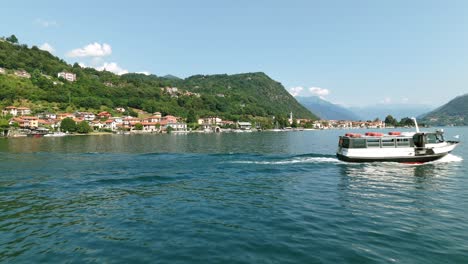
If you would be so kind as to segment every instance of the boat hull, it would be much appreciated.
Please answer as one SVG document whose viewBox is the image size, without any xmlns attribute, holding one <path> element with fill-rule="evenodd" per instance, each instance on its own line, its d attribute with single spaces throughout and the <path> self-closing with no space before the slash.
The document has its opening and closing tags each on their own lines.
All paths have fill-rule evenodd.
<svg viewBox="0 0 468 264">
<path fill-rule="evenodd" d="M 448 154 L 449 153 L 442 153 L 430 155 L 426 155 L 406 157 L 353 157 L 347 156 L 337 153 L 337 158 L 342 161 L 349 162 L 388 162 L 411 163 L 422 163 L 434 161 L 440 159 Z"/>
</svg>

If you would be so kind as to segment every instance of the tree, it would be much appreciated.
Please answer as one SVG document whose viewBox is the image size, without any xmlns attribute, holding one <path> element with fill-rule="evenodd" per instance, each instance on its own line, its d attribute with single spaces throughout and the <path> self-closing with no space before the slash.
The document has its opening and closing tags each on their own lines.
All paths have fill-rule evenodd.
<svg viewBox="0 0 468 264">
<path fill-rule="evenodd" d="M 140 123 L 136 123 L 135 126 L 135 130 L 139 130 L 139 131 L 143 130 L 143 125 Z"/>
<path fill-rule="evenodd" d="M 60 127 L 62 131 L 69 132 L 75 132 L 77 130 L 77 126 L 75 121 L 73 119 L 69 118 L 62 119 Z"/>
<path fill-rule="evenodd" d="M 399 126 L 414 126 L 414 122 L 411 118 L 407 117 L 403 118 L 402 118 L 399 123 Z"/>
<path fill-rule="evenodd" d="M 293 119 L 293 121 L 291 125 L 292 128 L 297 128 L 298 127 L 297 120 L 295 119 Z"/>
<path fill-rule="evenodd" d="M 9 121 L 5 119 L 0 119 L 0 129 L 1 135 L 4 135 L 5 133 L 5 131 L 7 131 L 10 125 L 9 126 Z"/>
<path fill-rule="evenodd" d="M 187 123 L 196 123 L 197 121 L 197 117 L 194 110 L 192 109 L 191 109 L 188 114 L 187 121 Z"/>
<path fill-rule="evenodd" d="M 91 132 L 92 130 L 92 128 L 90 127 L 88 122 L 87 121 L 83 121 L 79 123 L 78 123 L 76 127 L 77 132 L 82 134 L 86 134 Z"/>
<path fill-rule="evenodd" d="M 12 35 L 11 36 L 6 38 L 6 42 L 7 41 L 11 43 L 17 44 L 18 43 L 18 39 L 17 38 L 14 34 Z"/>
<path fill-rule="evenodd" d="M 392 115 L 388 115 L 385 119 L 385 123 L 388 127 L 388 125 L 392 126 L 396 126 L 398 123 L 398 122 Z"/>
<path fill-rule="evenodd" d="M 129 115 L 133 117 L 138 117 L 138 113 L 136 112 L 132 109 L 128 109 L 128 111 L 123 114 L 125 114 Z"/>
</svg>

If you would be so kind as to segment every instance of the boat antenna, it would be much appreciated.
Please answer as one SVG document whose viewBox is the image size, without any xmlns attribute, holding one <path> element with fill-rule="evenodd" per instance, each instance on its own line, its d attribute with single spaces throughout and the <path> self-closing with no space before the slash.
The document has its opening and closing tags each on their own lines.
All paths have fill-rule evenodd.
<svg viewBox="0 0 468 264">
<path fill-rule="evenodd" d="M 414 117 L 410 118 L 413 120 L 415 125 L 416 131 L 418 134 L 420 132 L 417 122 L 416 118 Z"/>
</svg>

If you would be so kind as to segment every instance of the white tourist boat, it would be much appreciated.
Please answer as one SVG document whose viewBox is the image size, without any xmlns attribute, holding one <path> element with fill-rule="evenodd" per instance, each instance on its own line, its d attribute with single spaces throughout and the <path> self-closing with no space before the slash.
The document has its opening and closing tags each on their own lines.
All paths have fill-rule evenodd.
<svg viewBox="0 0 468 264">
<path fill-rule="evenodd" d="M 350 162 L 376 162 L 374 161 L 387 162 L 422 163 L 437 160 L 452 152 L 459 143 L 458 141 L 447 141 L 444 139 L 443 130 L 437 130 L 434 132 L 420 132 L 415 118 L 413 118 L 416 128 L 416 132 L 391 132 L 387 134 L 370 132 L 364 135 L 353 133 L 348 133 L 344 136 L 340 136 L 338 150 L 336 154 L 339 160 Z"/>
</svg>

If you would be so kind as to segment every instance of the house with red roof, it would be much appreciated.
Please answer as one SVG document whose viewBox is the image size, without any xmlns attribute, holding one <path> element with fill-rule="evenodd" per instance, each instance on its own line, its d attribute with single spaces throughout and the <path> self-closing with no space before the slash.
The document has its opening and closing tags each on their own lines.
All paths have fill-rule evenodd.
<svg viewBox="0 0 468 264">
<path fill-rule="evenodd" d="M 98 119 L 107 119 L 113 116 L 109 113 L 110 112 L 104 111 L 97 114 L 97 116 Z"/>
</svg>

